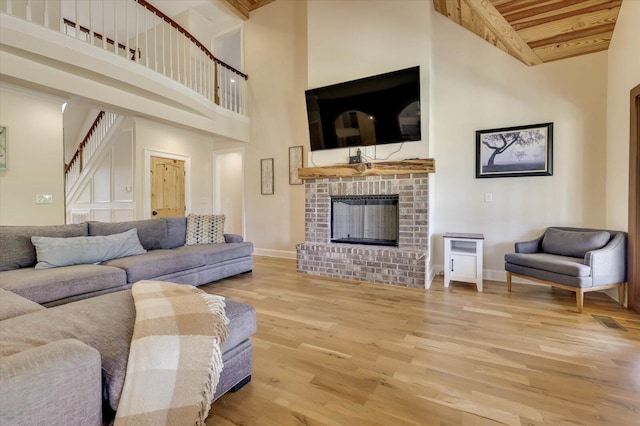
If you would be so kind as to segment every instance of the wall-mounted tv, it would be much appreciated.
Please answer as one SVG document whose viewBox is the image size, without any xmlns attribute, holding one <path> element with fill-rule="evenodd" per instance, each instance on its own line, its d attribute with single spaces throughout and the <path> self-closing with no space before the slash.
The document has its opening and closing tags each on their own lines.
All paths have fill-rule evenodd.
<svg viewBox="0 0 640 426">
<path fill-rule="evenodd" d="M 309 90 L 305 91 L 311 146 L 311 150 L 331 149 L 348 147 L 377 145 L 421 140 L 420 81 L 419 66 L 388 73 Z"/>
</svg>

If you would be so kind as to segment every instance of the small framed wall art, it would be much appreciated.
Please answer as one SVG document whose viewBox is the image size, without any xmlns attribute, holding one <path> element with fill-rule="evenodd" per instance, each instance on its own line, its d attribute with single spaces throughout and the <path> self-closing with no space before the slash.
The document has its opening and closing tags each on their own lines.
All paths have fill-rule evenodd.
<svg viewBox="0 0 640 426">
<path fill-rule="evenodd" d="M 298 169 L 304 167 L 303 162 L 303 146 L 295 146 L 289 148 L 289 185 L 300 185 L 304 182 L 298 176 Z"/>
<path fill-rule="evenodd" d="M 261 195 L 274 195 L 274 158 L 267 158 L 265 159 L 261 159 Z"/>
<path fill-rule="evenodd" d="M 553 123 L 542 123 L 532 125 L 476 131 L 476 178 L 512 177 L 527 176 L 553 176 Z"/>
</svg>

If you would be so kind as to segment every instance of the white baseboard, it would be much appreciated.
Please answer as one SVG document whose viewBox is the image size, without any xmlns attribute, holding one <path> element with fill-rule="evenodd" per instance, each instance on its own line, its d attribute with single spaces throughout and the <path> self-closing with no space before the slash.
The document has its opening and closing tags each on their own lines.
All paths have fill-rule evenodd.
<svg viewBox="0 0 640 426">
<path fill-rule="evenodd" d="M 425 286 L 426 289 L 429 289 L 432 283 L 435 278 L 439 273 L 438 271 L 438 267 L 431 265 L 431 266 L 427 271 Z M 443 269 L 440 265 L 439 269 Z"/>
<path fill-rule="evenodd" d="M 260 256 L 280 258 L 291 259 L 296 260 L 296 252 L 294 251 L 277 250 L 271 249 L 266 249 L 254 248 L 254 254 Z"/>
<path fill-rule="evenodd" d="M 495 270 L 483 269 L 483 279 L 486 280 L 502 282 L 506 282 L 506 271 L 502 270 Z M 522 284 L 544 286 L 543 284 L 538 283 L 520 278 L 521 277 L 513 277 L 511 282 Z M 444 267 L 441 265 L 436 265 L 433 269 L 433 276 L 438 275 L 444 275 Z"/>
</svg>

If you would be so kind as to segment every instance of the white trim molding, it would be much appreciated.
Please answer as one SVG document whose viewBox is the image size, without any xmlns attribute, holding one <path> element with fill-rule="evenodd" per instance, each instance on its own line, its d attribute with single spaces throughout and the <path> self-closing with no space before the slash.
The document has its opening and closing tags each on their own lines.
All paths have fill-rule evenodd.
<svg viewBox="0 0 640 426">
<path fill-rule="evenodd" d="M 261 256 L 278 258 L 291 259 L 296 260 L 296 252 L 294 251 L 276 250 L 272 249 L 268 249 L 254 248 L 254 255 Z"/>
</svg>

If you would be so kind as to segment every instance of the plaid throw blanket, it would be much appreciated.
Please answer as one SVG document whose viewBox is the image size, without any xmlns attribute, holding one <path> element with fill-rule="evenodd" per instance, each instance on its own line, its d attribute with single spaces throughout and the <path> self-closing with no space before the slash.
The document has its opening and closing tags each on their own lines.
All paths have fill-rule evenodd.
<svg viewBox="0 0 640 426">
<path fill-rule="evenodd" d="M 228 334 L 224 298 L 206 293 L 192 286 L 156 281 L 142 281 L 133 285 L 132 291 L 136 310 L 136 317 L 124 385 L 115 420 L 115 425 L 204 425 L 219 378 L 222 367 L 221 343 Z"/>
</svg>

